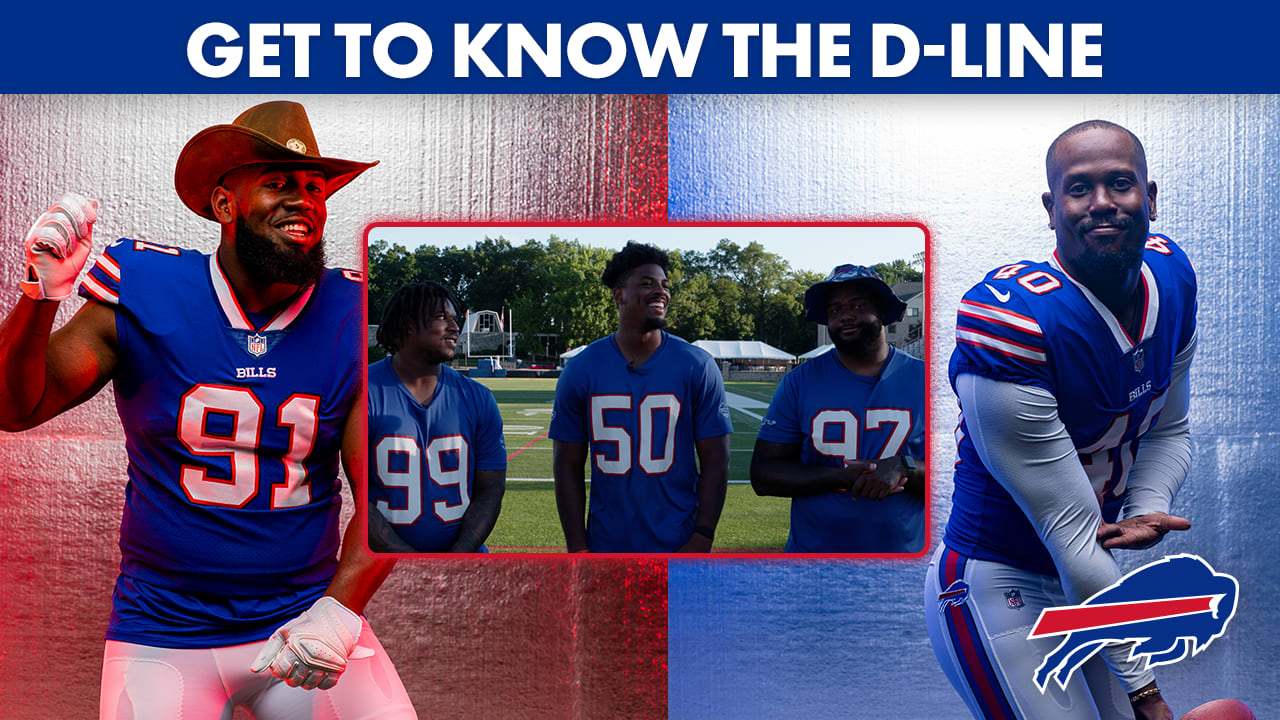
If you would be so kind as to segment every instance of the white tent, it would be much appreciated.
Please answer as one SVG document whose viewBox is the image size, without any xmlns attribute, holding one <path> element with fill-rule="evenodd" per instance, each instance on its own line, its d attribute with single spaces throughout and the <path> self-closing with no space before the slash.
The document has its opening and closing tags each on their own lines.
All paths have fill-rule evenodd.
<svg viewBox="0 0 1280 720">
<path fill-rule="evenodd" d="M 794 361 L 797 357 L 761 341 L 727 341 L 699 340 L 694 343 L 697 347 L 705 350 L 718 360 L 777 360 Z"/>
<path fill-rule="evenodd" d="M 566 351 L 558 356 L 562 361 L 570 359 L 576 356 L 586 349 L 587 345 L 582 345 Z"/>
<path fill-rule="evenodd" d="M 828 343 L 828 344 L 821 345 L 799 356 L 799 359 L 804 360 L 809 360 L 817 357 L 829 351 L 834 347 L 833 344 Z"/>
</svg>

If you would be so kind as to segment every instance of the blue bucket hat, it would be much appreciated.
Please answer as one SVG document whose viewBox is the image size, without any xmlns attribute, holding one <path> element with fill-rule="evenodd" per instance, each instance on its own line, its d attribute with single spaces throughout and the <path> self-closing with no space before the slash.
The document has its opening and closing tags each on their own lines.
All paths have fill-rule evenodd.
<svg viewBox="0 0 1280 720">
<path fill-rule="evenodd" d="M 884 312 L 883 323 L 887 325 L 901 321 L 906 309 L 906 304 L 894 294 L 891 289 L 874 270 L 865 266 L 846 264 L 835 267 L 825 281 L 816 283 L 807 289 L 805 295 L 805 318 L 820 325 L 827 325 L 827 294 L 831 285 L 847 282 L 860 282 L 876 295 Z"/>
</svg>

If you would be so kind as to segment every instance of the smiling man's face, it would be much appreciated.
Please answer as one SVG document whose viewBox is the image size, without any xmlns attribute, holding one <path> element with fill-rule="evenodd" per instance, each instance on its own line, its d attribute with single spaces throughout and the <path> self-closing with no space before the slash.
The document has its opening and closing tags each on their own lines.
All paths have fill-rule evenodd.
<svg viewBox="0 0 1280 720">
<path fill-rule="evenodd" d="M 452 303 L 447 300 L 442 300 L 433 307 L 407 334 L 398 353 L 404 353 L 425 364 L 434 365 L 447 362 L 453 359 L 457 347 L 460 330 L 459 318 Z"/>
<path fill-rule="evenodd" d="M 313 166 L 306 165 L 256 164 L 237 169 L 223 178 L 222 185 L 231 193 L 235 207 L 235 245 L 237 256 L 251 276 L 263 283 L 311 284 L 318 281 L 324 270 L 323 232 L 327 215 L 325 173 Z"/>
<path fill-rule="evenodd" d="M 1056 236 L 1059 260 L 1073 273 L 1087 277 L 1120 273 L 1140 267 L 1149 229 L 1150 216 L 1155 207 L 1156 185 L 1148 181 L 1145 159 L 1133 139 L 1122 128 L 1098 127 L 1083 130 L 1060 140 L 1048 166 L 1050 189 L 1042 198 Z"/>
<path fill-rule="evenodd" d="M 627 327 L 636 326 L 647 332 L 651 330 L 661 329 L 666 326 L 666 314 L 669 307 L 671 298 L 669 282 L 665 272 L 659 264 L 647 264 L 636 267 L 628 274 L 620 287 L 614 289 L 614 297 L 619 309 L 620 325 Z"/>
</svg>

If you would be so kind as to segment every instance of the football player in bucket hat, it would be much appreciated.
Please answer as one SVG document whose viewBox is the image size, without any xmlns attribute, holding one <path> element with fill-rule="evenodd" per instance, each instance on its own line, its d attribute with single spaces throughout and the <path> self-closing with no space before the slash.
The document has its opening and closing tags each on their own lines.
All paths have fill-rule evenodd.
<svg viewBox="0 0 1280 720">
<path fill-rule="evenodd" d="M 791 370 L 779 384 L 760 428 L 750 467 L 751 484 L 758 494 L 792 498 L 791 525 L 786 551 L 804 553 L 919 553 L 925 548 L 925 369 L 922 361 L 889 345 L 883 327 L 901 320 L 907 307 L 872 268 L 847 264 L 836 267 L 824 281 L 812 285 L 805 293 L 805 318 L 827 326 L 834 348 Z"/>
<path fill-rule="evenodd" d="M 840 283 L 853 282 L 863 284 L 876 297 L 881 309 L 881 321 L 885 326 L 901 321 L 906 309 L 906 303 L 897 297 L 876 271 L 866 266 L 847 264 L 835 267 L 825 280 L 814 284 L 807 289 L 805 295 L 805 318 L 820 325 L 827 325 L 826 297 L 831 287 Z"/>
</svg>

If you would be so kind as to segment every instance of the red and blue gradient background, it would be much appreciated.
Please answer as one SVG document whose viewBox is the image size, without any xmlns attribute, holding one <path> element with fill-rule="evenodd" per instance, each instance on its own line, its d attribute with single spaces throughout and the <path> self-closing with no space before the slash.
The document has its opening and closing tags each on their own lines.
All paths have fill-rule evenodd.
<svg viewBox="0 0 1280 720">
<path fill-rule="evenodd" d="M 1153 179 L 1160 183 L 1160 230 L 1187 249 L 1200 278 L 1200 347 L 1192 374 L 1194 466 L 1173 510 L 1192 518 L 1193 530 L 1124 561 L 1132 566 L 1159 553 L 1194 552 L 1241 581 L 1240 607 L 1228 631 L 1203 654 L 1158 673 L 1176 713 L 1222 694 L 1241 697 L 1263 715 L 1280 710 L 1275 668 L 1280 659 L 1280 606 L 1267 594 L 1280 584 L 1273 520 L 1280 510 L 1272 485 L 1280 459 L 1280 368 L 1270 351 L 1280 337 L 1280 275 L 1272 261 L 1274 208 L 1280 205 L 1280 100 L 1265 96 L 1028 97 L 796 96 L 565 97 L 339 97 L 299 98 L 308 106 L 324 153 L 385 162 L 334 197 L 328 234 L 335 264 L 358 265 L 362 229 L 369 220 L 632 221 L 911 217 L 929 225 L 932 237 L 931 364 L 934 542 L 949 508 L 950 431 L 956 410 L 942 368 L 950 354 L 953 306 L 965 289 L 998 263 L 1044 256 L 1053 242 L 1039 200 L 1044 149 L 1060 129 L 1089 117 L 1106 117 L 1133 128 L 1146 141 Z M 368 611 L 424 717 L 826 717 L 963 717 L 963 707 L 936 666 L 923 629 L 923 561 L 648 561 L 497 559 L 414 562 L 398 569 Z M 41 428 L 0 440 L 0 717 L 93 717 L 103 636 L 117 559 L 116 534 L 125 476 L 123 443 L 108 393 Z M 217 231 L 181 206 L 171 188 L 173 160 L 189 135 L 268 97 L 58 97 L 0 97 L 0 229 L 11 250 L 0 254 L 0 312 L 17 300 L 22 238 L 30 221 L 67 189 L 103 200 L 98 243 L 122 236 L 213 250 Z"/>
<path fill-rule="evenodd" d="M 370 605 L 366 613 L 399 670 L 422 717 L 659 718 L 666 715 L 666 570 L 662 562 L 492 557 L 459 561 L 402 562 Z M 383 162 L 330 199 L 327 236 L 330 265 L 361 267 L 363 227 L 373 219 L 660 221 L 666 218 L 666 98 L 662 96 L 584 96 L 421 97 L 302 97 L 324 155 Z M 117 532 L 126 478 L 124 441 L 110 393 L 104 393 L 34 431 L 0 437 L 0 717 L 57 719 L 96 717 L 103 640 L 118 561 Z M 0 266 L 0 314 L 17 302 L 22 266 L 21 240 L 31 222 L 65 191 L 76 191 L 101 201 L 95 247 L 124 236 L 211 252 L 218 243 L 218 228 L 182 207 L 172 187 L 174 161 L 187 139 L 205 126 L 229 122 L 247 107 L 273 97 L 151 96 L 0 97 L 0 235 L 8 242 Z M 75 299 L 60 311 L 59 325 L 83 302 Z"/>
<path fill-rule="evenodd" d="M 1280 339 L 1280 273 L 1273 259 L 1277 238 L 1274 217 L 1280 198 L 1280 99 L 1275 96 L 673 96 L 669 98 L 669 216 L 719 222 L 757 217 L 858 218 L 907 215 L 928 224 L 932 241 L 930 257 L 931 543 L 937 544 L 950 509 L 957 409 L 947 378 L 957 304 L 963 292 L 1000 264 L 1046 258 L 1055 243 L 1040 196 L 1045 189 L 1044 154 L 1054 136 L 1076 122 L 1099 117 L 1123 124 L 1143 138 L 1152 179 L 1158 183 L 1158 219 L 1151 228 L 1178 241 L 1198 271 L 1198 349 L 1191 375 L 1193 462 L 1172 510 L 1194 524 L 1150 550 L 1115 553 L 1126 570 L 1180 551 L 1199 555 L 1240 582 L 1239 607 L 1225 634 L 1199 655 L 1155 671 L 1175 717 L 1215 696 L 1245 699 L 1260 717 L 1279 713 L 1280 605 L 1271 597 L 1280 580 L 1275 522 L 1280 506 L 1274 483 L 1280 461 L 1280 365 L 1273 350 Z M 936 600 L 922 597 L 927 558 L 909 561 L 669 562 L 670 718 L 703 718 L 707 712 L 733 718 L 962 718 L 968 715 L 936 663 L 925 630 L 923 613 L 936 611 Z"/>
</svg>

